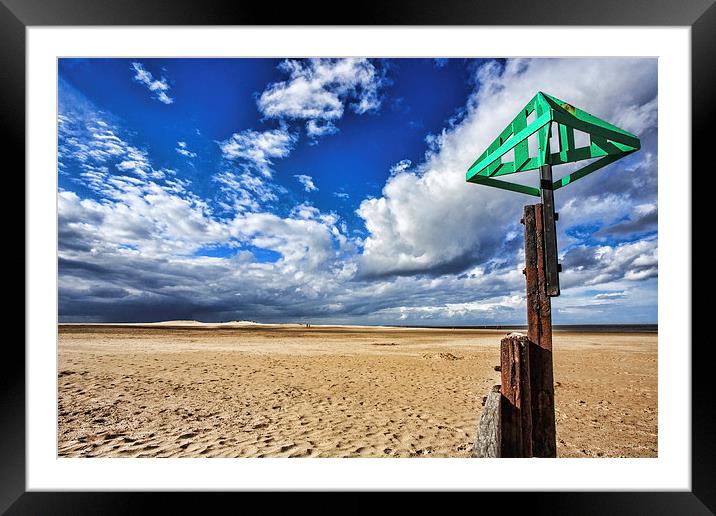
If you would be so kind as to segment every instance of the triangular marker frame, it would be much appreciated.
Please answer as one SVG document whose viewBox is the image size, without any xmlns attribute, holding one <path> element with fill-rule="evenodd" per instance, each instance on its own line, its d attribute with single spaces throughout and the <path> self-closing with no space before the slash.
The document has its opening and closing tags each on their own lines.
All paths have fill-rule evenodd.
<svg viewBox="0 0 716 516">
<path fill-rule="evenodd" d="M 601 158 L 553 182 L 552 189 L 559 189 L 619 159 L 640 149 L 640 141 L 638 137 L 546 93 L 538 92 L 514 119 L 467 170 L 466 181 L 536 196 L 541 196 L 539 188 L 513 183 L 496 178 L 502 176 L 535 169 L 547 164 L 556 165 L 596 158 Z M 575 147 L 574 130 L 585 132 L 591 137 L 589 146 Z M 553 122 L 558 132 L 559 152 L 550 152 L 550 141 Z M 528 138 L 537 133 L 538 147 L 537 156 L 529 156 Z M 502 162 L 501 158 L 514 148 L 514 161 Z M 535 118 L 528 124 L 526 119 L 534 112 Z"/>
</svg>

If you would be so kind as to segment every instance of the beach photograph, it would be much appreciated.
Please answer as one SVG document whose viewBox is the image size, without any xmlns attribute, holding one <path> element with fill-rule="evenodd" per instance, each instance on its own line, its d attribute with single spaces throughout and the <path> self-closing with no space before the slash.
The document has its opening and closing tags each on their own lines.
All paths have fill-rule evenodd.
<svg viewBox="0 0 716 516">
<path fill-rule="evenodd" d="M 57 458 L 507 458 L 658 458 L 658 110 L 657 58 L 386 58 L 308 57 L 272 58 L 58 58 L 57 153 Z"/>
</svg>

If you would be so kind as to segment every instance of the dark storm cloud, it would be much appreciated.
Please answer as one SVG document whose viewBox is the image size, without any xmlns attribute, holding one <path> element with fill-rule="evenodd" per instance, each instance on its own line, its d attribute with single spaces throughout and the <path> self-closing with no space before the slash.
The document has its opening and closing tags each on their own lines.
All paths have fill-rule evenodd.
<svg viewBox="0 0 716 516">
<path fill-rule="evenodd" d="M 595 253 L 595 249 L 587 247 L 577 247 L 566 252 L 562 260 L 563 270 L 576 269 L 590 269 L 596 267 L 599 262 L 596 257 Z"/>
<path fill-rule="evenodd" d="M 600 237 L 636 235 L 656 230 L 658 219 L 658 212 L 653 210 L 640 217 L 629 220 L 607 227 L 603 228 L 594 235 Z"/>
</svg>

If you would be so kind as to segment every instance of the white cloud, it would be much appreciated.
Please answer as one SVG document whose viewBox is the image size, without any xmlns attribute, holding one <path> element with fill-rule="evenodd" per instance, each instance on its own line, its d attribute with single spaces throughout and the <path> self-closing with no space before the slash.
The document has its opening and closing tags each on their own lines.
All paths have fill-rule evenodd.
<svg viewBox="0 0 716 516">
<path fill-rule="evenodd" d="M 177 147 L 175 149 L 178 153 L 188 158 L 194 158 L 198 155 L 194 152 L 190 151 L 187 147 L 187 143 L 182 141 L 178 141 L 177 143 Z"/>
<path fill-rule="evenodd" d="M 613 246 L 597 246 L 593 247 L 581 246 L 575 247 L 565 253 L 563 265 L 562 282 L 565 287 L 576 285 L 597 285 L 620 280 L 638 281 L 656 277 L 658 273 L 658 245 L 655 237 L 634 242 L 623 243 Z"/>
<path fill-rule="evenodd" d="M 303 187 L 306 192 L 318 191 L 318 189 L 315 185 L 312 177 L 307 175 L 299 174 L 294 176 Z"/>
<path fill-rule="evenodd" d="M 524 285 L 520 215 L 524 203 L 538 200 L 464 183 L 466 167 L 537 89 L 543 89 L 606 119 L 626 105 L 634 127 L 651 116 L 646 106 L 656 97 L 654 67 L 641 61 L 600 60 L 509 61 L 505 71 L 491 64 L 478 72 L 480 88 L 469 98 L 463 119 L 453 121 L 432 139 L 433 144 L 422 163 L 398 162 L 378 199 L 365 199 L 358 210 L 369 232 L 365 240 L 349 237 L 347 222 L 310 204 L 286 205 L 288 191 L 269 180 L 274 160 L 289 155 L 297 139 L 284 127 L 274 131 L 243 131 L 218 144 L 228 161 L 208 185 L 214 192 L 203 199 L 192 193 L 192 183 L 165 169 L 155 169 L 147 149 L 138 148 L 110 121 L 94 112 L 83 117 L 60 110 L 60 168 L 94 192 L 90 196 L 61 190 L 58 197 L 59 223 L 60 312 L 62 318 L 85 317 L 97 320 L 139 320 L 143 318 L 252 319 L 280 321 L 303 319 L 369 323 L 492 324 L 524 322 Z M 615 311 L 629 320 L 653 320 L 658 269 L 656 237 L 622 243 L 588 242 L 563 235 L 572 225 L 597 221 L 612 229 L 626 222 L 644 226 L 657 215 L 655 134 L 637 158 L 607 182 L 583 180 L 556 194 L 560 213 L 560 238 L 565 269 L 562 276 L 563 295 L 554 301 L 555 322 L 616 322 Z M 296 177 L 308 192 L 314 178 L 300 174 Z M 569 77 L 576 85 L 561 85 L 554 76 Z M 357 99 L 338 96 L 344 109 Z M 320 125 L 336 118 L 305 118 Z M 333 196 L 348 199 L 348 194 L 337 190 Z M 191 152 L 183 141 L 175 148 Z M 625 102 L 612 107 L 615 98 Z"/>
<path fill-rule="evenodd" d="M 104 163 L 127 153 L 127 146 L 101 119 L 86 122 L 83 120 L 65 115 L 62 118 L 58 128 L 60 139 L 58 147 L 58 158 L 62 161 L 66 158 L 71 158 L 77 161 L 83 167 L 93 166 L 98 163 Z M 137 155 L 133 151 L 132 158 L 138 161 L 143 161 L 143 157 Z"/>
<path fill-rule="evenodd" d="M 278 68 L 289 75 L 288 79 L 268 86 L 258 99 L 258 108 L 264 116 L 271 118 L 307 120 L 306 129 L 309 136 L 314 138 L 338 132 L 333 122 L 342 117 L 347 106 L 358 115 L 378 109 L 381 103 L 379 93 L 383 80 L 371 62 L 366 59 L 354 59 L 333 59 L 285 60 Z"/>
<path fill-rule="evenodd" d="M 608 300 L 622 299 L 627 296 L 627 291 L 618 291 L 616 292 L 607 292 L 596 294 L 594 297 L 595 300 L 601 301 L 605 300 L 610 301 Z"/>
<path fill-rule="evenodd" d="M 433 137 L 431 147 L 424 162 L 412 167 L 413 173 L 404 172 L 388 178 L 381 198 L 364 200 L 358 210 L 369 232 L 361 262 L 361 272 L 369 276 L 406 273 L 458 271 L 473 263 L 486 260 L 502 252 L 505 234 L 517 227 L 523 205 L 531 200 L 523 195 L 465 183 L 465 171 L 474 160 L 538 91 L 545 91 L 607 120 L 616 120 L 624 109 L 651 104 L 656 95 L 656 61 L 621 59 L 513 59 L 504 68 L 496 62 L 487 62 L 476 71 L 476 81 L 479 86 L 467 102 L 464 118 Z M 557 193 L 558 210 L 568 203 L 575 189 L 566 188 Z M 582 184 L 595 185 L 587 177 Z M 631 209 L 626 198 L 622 208 Z"/>
<path fill-rule="evenodd" d="M 189 307 L 209 306 L 212 313 L 226 309 L 236 314 L 238 294 L 243 302 L 266 307 L 267 313 L 284 303 L 288 307 L 312 298 L 320 306 L 330 291 L 336 291 L 337 281 L 348 280 L 354 271 L 345 255 L 356 252 L 336 215 L 305 204 L 296 206 L 287 217 L 261 211 L 266 203 L 275 201 L 282 190 L 262 176 L 246 172 L 224 171 L 213 179 L 228 204 L 232 201 L 230 217 L 218 218 L 207 202 L 191 192 L 189 181 L 176 177 L 171 170 L 155 170 L 148 156 L 120 138 L 118 129 L 104 122 L 88 125 L 70 113 L 64 113 L 60 138 L 65 166 L 80 164 L 78 179 L 97 193 L 97 198 L 84 198 L 74 192 L 61 189 L 58 194 L 60 293 L 63 317 L 101 313 L 114 320 L 143 318 L 146 314 L 169 313 Z M 254 251 L 240 249 L 248 246 L 278 253 L 277 263 L 257 261 Z M 223 257 L 202 256 L 202 249 L 222 248 L 238 250 Z M 139 166 L 145 175 L 137 177 L 133 172 Z"/>
<path fill-rule="evenodd" d="M 176 193 L 152 181 L 145 181 L 139 184 L 121 176 L 107 176 L 103 179 L 106 185 L 104 191 L 105 199 L 98 201 L 91 199 L 80 199 L 75 193 L 64 191 L 59 193 L 58 210 L 65 242 L 79 241 L 90 244 L 94 249 L 112 253 L 128 246 L 142 252 L 144 256 L 156 257 L 190 253 L 207 243 L 226 238 L 227 231 L 211 218 L 210 211 L 204 202 L 187 192 Z"/>
<path fill-rule="evenodd" d="M 324 120 L 322 121 L 311 119 L 306 124 L 306 131 L 308 136 L 312 138 L 316 138 L 328 135 L 337 133 L 338 129 L 333 122 Z"/>
<path fill-rule="evenodd" d="M 82 171 L 78 175 L 94 190 L 99 191 L 106 187 L 106 179 L 109 173 L 108 165 L 113 165 L 117 171 L 131 174 L 143 179 L 153 178 L 158 179 L 164 178 L 171 171 L 154 169 L 150 163 L 147 151 L 130 145 L 117 134 L 117 129 L 101 119 L 99 115 L 86 117 L 80 116 L 76 113 L 70 114 L 66 113 L 61 116 L 62 122 L 59 126 L 58 157 L 60 171 L 66 169 L 70 161 L 75 162 Z M 77 181 L 78 177 L 72 178 Z"/>
<path fill-rule="evenodd" d="M 277 129 L 264 131 L 262 132 L 249 129 L 233 134 L 229 139 L 219 142 L 223 157 L 228 160 L 243 160 L 266 177 L 272 177 L 271 165 L 274 158 L 283 158 L 289 155 L 295 143 L 297 138 L 284 127 Z"/>
<path fill-rule="evenodd" d="M 285 189 L 269 181 L 263 176 L 259 177 L 247 171 L 242 172 L 224 171 L 214 176 L 213 181 L 218 184 L 223 197 L 219 204 L 227 211 L 243 212 L 247 210 L 257 211 L 270 204 L 279 200 L 280 195 L 287 193 Z"/>
<path fill-rule="evenodd" d="M 172 104 L 174 100 L 166 93 L 171 89 L 165 76 L 160 79 L 154 79 L 153 75 L 149 71 L 145 69 L 141 62 L 131 62 L 131 68 L 135 73 L 133 79 L 137 82 L 146 86 L 156 99 L 165 104 Z"/>
<path fill-rule="evenodd" d="M 646 131 L 657 126 L 658 110 L 658 97 L 655 96 L 652 100 L 643 104 L 637 102 L 627 107 L 616 116 L 614 123 L 618 126 L 639 136 Z"/>
<path fill-rule="evenodd" d="M 477 301 L 458 303 L 448 303 L 436 306 L 401 306 L 380 311 L 381 314 L 396 317 L 401 320 L 417 320 L 434 319 L 443 320 L 473 318 L 477 317 L 489 321 L 499 321 L 498 317 L 504 317 L 505 312 L 513 312 L 525 307 L 524 297 L 517 295 L 511 295 Z"/>
<path fill-rule="evenodd" d="M 391 176 L 398 174 L 407 170 L 412 164 L 411 160 L 403 159 L 391 167 L 389 172 Z"/>
</svg>

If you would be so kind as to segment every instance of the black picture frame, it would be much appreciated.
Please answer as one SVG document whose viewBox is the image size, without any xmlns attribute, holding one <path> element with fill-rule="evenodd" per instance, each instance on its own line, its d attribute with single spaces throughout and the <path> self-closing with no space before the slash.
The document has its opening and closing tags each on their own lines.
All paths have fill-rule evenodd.
<svg viewBox="0 0 716 516">
<path fill-rule="evenodd" d="M 25 170 L 24 153 L 16 150 L 25 149 L 25 30 L 27 26 L 142 25 L 454 25 L 687 26 L 691 28 L 692 117 L 692 158 L 693 170 L 714 168 L 706 161 L 716 104 L 716 11 L 715 0 L 668 1 L 612 0 L 586 1 L 565 0 L 492 2 L 482 1 L 371 0 L 361 2 L 359 10 L 339 9 L 336 2 L 284 3 L 278 8 L 269 2 L 201 2 L 189 0 L 113 0 L 0 0 L 0 97 L 2 142 L 17 161 L 15 170 Z M 25 353 L 18 340 L 5 339 L 6 362 L 0 380 L 0 511 L 12 514 L 123 514 L 148 508 L 147 502 L 161 498 L 162 512 L 209 512 L 211 507 L 237 494 L 185 493 L 130 493 L 26 492 L 25 439 Z M 712 400 L 710 342 L 697 342 L 693 333 L 692 342 L 668 345 L 691 345 L 692 367 L 692 421 L 691 492 L 656 492 L 510 493 L 510 512 L 522 506 L 530 514 L 716 514 L 716 424 Z M 504 502 L 506 493 L 479 493 L 481 507 L 488 507 L 486 496 L 493 502 Z M 18 245 L 13 261 L 25 263 L 24 249 Z M 692 253 L 692 270 L 704 270 L 697 266 L 705 257 Z M 420 496 L 410 500 L 423 504 Z M 16 186 L 25 191 L 24 181 Z M 346 504 L 356 509 L 362 504 Z"/>
</svg>

